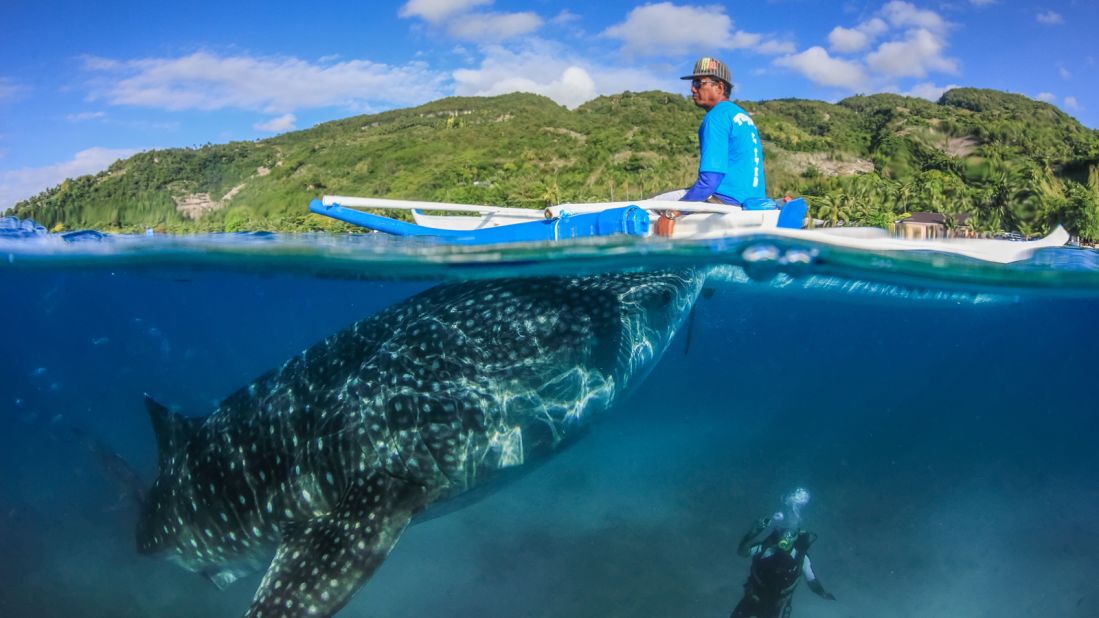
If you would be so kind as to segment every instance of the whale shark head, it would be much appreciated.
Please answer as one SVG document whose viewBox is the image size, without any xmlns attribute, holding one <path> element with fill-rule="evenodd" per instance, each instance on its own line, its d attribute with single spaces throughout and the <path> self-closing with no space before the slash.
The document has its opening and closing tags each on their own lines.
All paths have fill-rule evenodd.
<svg viewBox="0 0 1099 618">
<path fill-rule="evenodd" d="M 621 363 L 636 385 L 664 351 L 693 306 L 706 276 L 704 271 L 695 269 L 651 273 L 645 277 L 623 275 L 621 280 L 610 278 L 607 285 L 621 286 L 619 293 L 627 345 Z"/>
</svg>

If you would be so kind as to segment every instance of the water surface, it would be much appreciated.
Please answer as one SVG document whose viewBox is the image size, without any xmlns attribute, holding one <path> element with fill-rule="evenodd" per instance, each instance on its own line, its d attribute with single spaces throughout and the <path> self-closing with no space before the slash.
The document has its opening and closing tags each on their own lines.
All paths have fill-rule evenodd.
<svg viewBox="0 0 1099 618">
<path fill-rule="evenodd" d="M 933 254 L 879 255 L 760 237 L 715 243 L 606 242 L 470 250 L 377 237 L 234 235 L 189 238 L 9 236 L 0 240 L 0 321 L 4 326 L 0 374 L 0 614 L 7 616 L 240 616 L 260 581 L 255 575 L 222 590 L 168 562 L 138 556 L 133 541 L 137 513 L 87 446 L 88 435 L 115 450 L 147 480 L 155 475 L 155 445 L 142 402 L 143 392 L 191 416 L 208 414 L 220 399 L 327 335 L 441 281 L 706 266 L 714 271 L 693 319 L 639 389 L 583 440 L 530 474 L 463 509 L 410 527 L 385 563 L 339 616 L 382 617 L 425 616 L 726 616 L 738 600 L 749 564 L 735 555 L 736 543 L 753 520 L 780 508 L 780 496 L 801 485 L 813 493 L 803 524 L 821 535 L 812 550 L 815 571 L 839 600 L 826 602 L 801 586 L 794 596 L 794 616 L 1099 616 L 1099 498 L 1095 353 L 1099 348 L 1099 255 L 1073 248 L 1040 251 L 1028 261 L 1004 266 Z M 759 251 L 798 259 L 758 261 Z"/>
</svg>

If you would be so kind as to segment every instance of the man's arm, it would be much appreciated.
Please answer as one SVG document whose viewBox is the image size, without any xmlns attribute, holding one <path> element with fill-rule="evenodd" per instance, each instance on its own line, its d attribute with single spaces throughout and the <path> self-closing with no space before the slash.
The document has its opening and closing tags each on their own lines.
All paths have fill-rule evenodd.
<svg viewBox="0 0 1099 618">
<path fill-rule="evenodd" d="M 695 183 L 679 201 L 686 201 L 701 202 L 705 201 L 714 194 L 724 178 L 725 174 L 720 172 L 699 172 L 699 176 Z"/>
<path fill-rule="evenodd" d="M 752 542 L 756 536 L 770 525 L 771 518 L 766 517 L 756 521 L 752 528 L 743 536 L 738 546 L 737 553 L 743 557 L 749 557 L 752 552 Z"/>
<path fill-rule="evenodd" d="M 802 572 L 807 582 L 808 586 L 814 593 L 823 598 L 829 600 L 836 600 L 834 595 L 826 591 L 815 574 L 812 568 L 811 561 L 807 553 L 803 559 Z"/>
</svg>

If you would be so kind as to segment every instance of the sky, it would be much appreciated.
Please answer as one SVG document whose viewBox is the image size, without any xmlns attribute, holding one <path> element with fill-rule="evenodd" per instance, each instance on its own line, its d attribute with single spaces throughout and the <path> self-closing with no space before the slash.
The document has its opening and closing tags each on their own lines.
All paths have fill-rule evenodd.
<svg viewBox="0 0 1099 618">
<path fill-rule="evenodd" d="M 1095 41 L 1099 0 L 951 0 L 931 1 L 755 0 L 751 2 L 654 2 L 543 0 L 413 0 L 304 3 L 192 0 L 186 3 L 65 0 L 5 0 L 0 3 L 0 211 L 68 178 L 103 170 L 115 160 L 143 150 L 259 139 L 344 117 L 416 105 L 450 95 L 478 96 L 520 91 L 540 93 L 571 109 L 599 95 L 656 89 L 687 95 L 686 82 L 680 80 L 704 54 L 724 60 L 733 72 L 734 98 L 753 101 L 790 97 L 837 101 L 854 94 L 893 92 L 935 100 L 947 89 L 960 86 L 1000 89 L 1051 103 L 1092 128 L 1099 128 L 1099 45 Z"/>
</svg>

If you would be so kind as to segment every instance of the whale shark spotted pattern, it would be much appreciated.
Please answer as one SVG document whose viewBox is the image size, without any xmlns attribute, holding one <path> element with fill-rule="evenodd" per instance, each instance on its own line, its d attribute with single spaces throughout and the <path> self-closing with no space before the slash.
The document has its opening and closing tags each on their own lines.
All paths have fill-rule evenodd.
<svg viewBox="0 0 1099 618">
<path fill-rule="evenodd" d="M 323 340 L 226 398 L 211 415 L 200 418 L 184 417 L 145 397 L 159 447 L 159 475 L 145 497 L 137 534 L 140 552 L 162 555 L 222 587 L 269 564 L 246 617 L 330 616 L 342 608 L 381 564 L 413 517 L 527 462 L 546 456 L 576 437 L 652 367 L 694 303 L 705 277 L 700 271 L 685 271 L 475 281 L 437 285 Z"/>
</svg>

